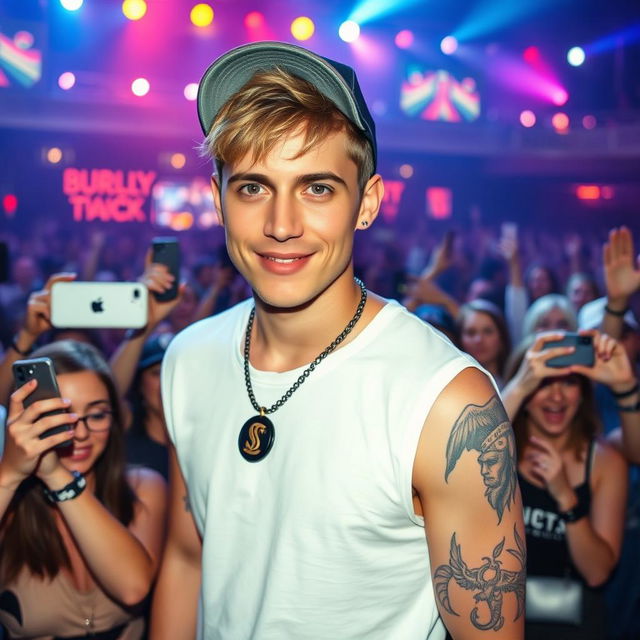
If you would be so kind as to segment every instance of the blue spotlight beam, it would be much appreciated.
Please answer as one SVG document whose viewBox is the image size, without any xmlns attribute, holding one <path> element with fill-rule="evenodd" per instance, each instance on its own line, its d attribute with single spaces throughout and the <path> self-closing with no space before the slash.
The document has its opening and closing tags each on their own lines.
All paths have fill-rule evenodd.
<svg viewBox="0 0 640 640">
<path fill-rule="evenodd" d="M 505 27 L 518 22 L 525 18 L 559 4 L 569 0 L 482 0 L 474 6 L 464 21 L 452 34 L 459 42 L 468 41 L 484 36 Z"/>
<path fill-rule="evenodd" d="M 621 44 L 624 46 L 640 40 L 640 21 L 612 34 L 607 35 L 583 47 L 587 55 L 591 55 L 613 50 Z"/>
<path fill-rule="evenodd" d="M 425 0 L 360 0 L 354 7 L 348 18 L 349 19 L 361 25 L 370 22 L 411 7 L 415 5 L 422 4 Z"/>
</svg>

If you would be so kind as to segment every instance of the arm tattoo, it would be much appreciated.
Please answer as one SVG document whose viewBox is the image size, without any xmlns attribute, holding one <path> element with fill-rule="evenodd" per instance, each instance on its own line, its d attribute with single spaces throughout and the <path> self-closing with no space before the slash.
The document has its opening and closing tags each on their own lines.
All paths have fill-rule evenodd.
<svg viewBox="0 0 640 640">
<path fill-rule="evenodd" d="M 447 445 L 445 479 L 446 483 L 462 452 L 474 450 L 480 452 L 477 459 L 480 466 L 480 471 L 486 488 L 485 495 L 490 505 L 497 512 L 499 524 L 505 508 L 509 509 L 515 499 L 517 483 L 516 476 L 516 459 L 515 442 L 508 417 L 499 398 L 495 395 L 483 406 L 471 404 L 467 405 L 454 424 Z"/>
<path fill-rule="evenodd" d="M 461 546 L 457 543 L 455 532 L 451 539 L 449 564 L 439 566 L 434 573 L 434 586 L 438 602 L 445 611 L 452 615 L 458 616 L 451 604 L 448 591 L 449 582 L 453 578 L 458 585 L 466 590 L 475 591 L 474 599 L 476 603 L 470 614 L 470 620 L 477 629 L 498 631 L 504 624 L 502 609 L 504 594 L 511 592 L 516 596 L 517 609 L 514 621 L 523 615 L 525 606 L 526 551 L 525 544 L 514 526 L 516 549 L 507 549 L 507 552 L 516 558 L 520 566 L 516 572 L 502 569 L 502 562 L 499 558 L 502 554 L 505 542 L 504 538 L 495 547 L 490 557 L 484 557 L 482 566 L 470 569 L 462 558 Z M 489 616 L 487 622 L 481 622 L 482 615 L 478 606 L 481 601 L 486 602 Z"/>
</svg>

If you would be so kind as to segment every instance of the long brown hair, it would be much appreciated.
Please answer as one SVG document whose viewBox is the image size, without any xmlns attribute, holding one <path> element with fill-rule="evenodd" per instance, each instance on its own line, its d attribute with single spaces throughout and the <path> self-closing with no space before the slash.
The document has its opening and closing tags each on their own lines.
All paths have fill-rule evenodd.
<svg viewBox="0 0 640 640">
<path fill-rule="evenodd" d="M 579 382 L 581 394 L 581 401 L 570 425 L 570 435 L 567 447 L 573 451 L 576 460 L 582 460 L 581 455 L 584 449 L 583 445 L 590 442 L 602 429 L 598 414 L 593 388 L 591 380 L 582 375 L 572 374 Z M 521 461 L 527 439 L 527 434 L 526 430 L 527 418 L 526 406 L 531 398 L 541 388 L 542 382 L 536 389 L 523 400 L 512 422 L 515 436 L 518 459 Z M 509 360 L 507 367 L 507 381 L 511 380 L 517 372 L 528 349 L 533 343 L 537 336 L 530 336 L 522 341 Z"/>
<path fill-rule="evenodd" d="M 27 568 L 31 574 L 44 578 L 54 578 L 62 567 L 70 568 L 70 561 L 61 537 L 56 526 L 53 509 L 44 496 L 42 483 L 31 475 L 19 486 L 0 526 L 0 542 L 2 549 L 0 556 L 0 583 L 5 584 L 14 580 L 23 568 Z M 133 520 L 136 497 L 127 480 L 124 451 L 122 406 L 108 365 L 96 349 L 88 344 L 71 340 L 63 340 L 46 345 L 33 353 L 31 357 L 48 357 L 52 359 L 57 374 L 93 371 L 106 387 L 113 414 L 113 421 L 106 447 L 94 465 L 95 483 L 95 497 L 121 522 L 126 526 Z"/>
</svg>

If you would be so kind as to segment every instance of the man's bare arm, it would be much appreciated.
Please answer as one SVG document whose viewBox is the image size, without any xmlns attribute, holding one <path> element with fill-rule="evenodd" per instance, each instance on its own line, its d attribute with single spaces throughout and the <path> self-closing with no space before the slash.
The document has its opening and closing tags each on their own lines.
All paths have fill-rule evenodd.
<svg viewBox="0 0 640 640">
<path fill-rule="evenodd" d="M 196 637 L 198 596 L 201 582 L 201 542 L 190 510 L 187 489 L 180 470 L 174 448 L 170 444 L 170 497 L 168 534 L 153 600 L 150 637 L 153 640 L 192 640 Z"/>
<path fill-rule="evenodd" d="M 416 507 L 424 514 L 436 600 L 444 621 L 455 640 L 474 640 L 487 637 L 497 640 L 523 638 L 526 553 L 521 501 L 517 483 L 515 443 L 510 423 L 493 386 L 487 377 L 477 369 L 469 368 L 461 372 L 441 393 L 425 422 L 414 465 L 414 489 L 417 495 Z"/>
</svg>

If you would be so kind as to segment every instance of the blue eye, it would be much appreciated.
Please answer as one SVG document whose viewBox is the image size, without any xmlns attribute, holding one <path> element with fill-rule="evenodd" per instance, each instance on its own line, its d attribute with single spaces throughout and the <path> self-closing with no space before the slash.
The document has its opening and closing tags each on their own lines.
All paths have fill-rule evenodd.
<svg viewBox="0 0 640 640">
<path fill-rule="evenodd" d="M 259 195 L 262 190 L 262 186 L 256 183 L 248 183 L 239 188 L 239 192 L 248 195 Z"/>
</svg>

